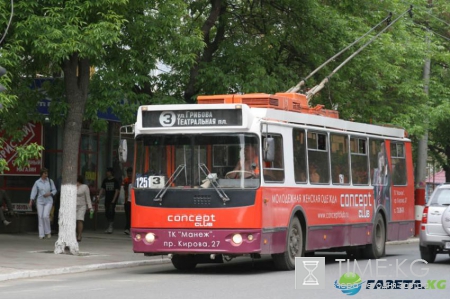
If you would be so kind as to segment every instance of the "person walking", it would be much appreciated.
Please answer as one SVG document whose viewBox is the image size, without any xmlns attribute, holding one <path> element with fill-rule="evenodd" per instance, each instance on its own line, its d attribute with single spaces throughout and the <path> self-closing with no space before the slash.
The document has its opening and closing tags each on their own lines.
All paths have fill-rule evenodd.
<svg viewBox="0 0 450 299">
<path fill-rule="evenodd" d="M 4 201 L 8 209 L 8 213 L 11 217 L 12 216 L 14 215 L 14 211 L 12 206 L 10 198 L 4 190 L 0 189 L 0 222 L 4 225 L 6 226 L 12 223 L 6 219 L 4 215 L 2 207 L 1 208 L 3 201 Z"/>
<path fill-rule="evenodd" d="M 130 166 L 127 170 L 127 177 L 123 180 L 122 184 L 124 188 L 125 194 L 124 207 L 126 219 L 126 223 L 124 231 L 124 233 L 128 235 L 130 234 L 131 220 L 131 194 L 130 190 L 132 179 L 132 174 L 133 170 Z"/>
<path fill-rule="evenodd" d="M 42 239 L 47 238 L 51 238 L 50 215 L 51 210 L 53 205 L 53 197 L 57 191 L 54 182 L 48 178 L 48 171 L 46 168 L 42 168 L 40 172 L 41 177 L 37 180 L 35 182 L 32 188 L 29 205 L 31 209 L 34 200 L 36 201 L 36 205 L 38 217 L 38 222 L 39 238 Z"/>
<path fill-rule="evenodd" d="M 109 234 L 113 233 L 113 227 L 115 215 L 115 209 L 119 195 L 120 191 L 120 182 L 113 177 L 114 171 L 112 167 L 108 167 L 106 173 L 106 178 L 103 180 L 99 194 L 99 198 L 104 195 L 105 199 L 105 215 L 108 222 L 108 226 L 105 232 Z"/>
<path fill-rule="evenodd" d="M 76 222 L 76 229 L 77 241 L 81 243 L 84 224 L 85 215 L 87 208 L 90 212 L 92 209 L 92 204 L 90 196 L 90 191 L 88 186 L 84 182 L 84 178 L 80 175 L 77 179 L 77 196 L 76 217 L 77 221 Z"/>
<path fill-rule="evenodd" d="M 51 228 L 52 234 L 58 234 L 59 230 L 59 217 L 60 203 L 61 195 L 59 191 L 61 190 L 62 177 L 60 176 L 59 176 L 56 181 L 56 186 L 57 192 L 55 196 L 53 198 L 53 219 L 51 222 Z"/>
</svg>

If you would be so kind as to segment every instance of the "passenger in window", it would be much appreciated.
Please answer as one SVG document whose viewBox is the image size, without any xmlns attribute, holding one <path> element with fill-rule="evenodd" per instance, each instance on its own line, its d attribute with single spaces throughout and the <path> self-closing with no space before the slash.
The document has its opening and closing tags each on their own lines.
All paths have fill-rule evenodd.
<svg viewBox="0 0 450 299">
<path fill-rule="evenodd" d="M 295 176 L 295 181 L 298 182 L 306 182 L 306 173 L 302 170 L 298 170 L 300 171 L 296 171 Z"/>
<path fill-rule="evenodd" d="M 313 183 L 319 183 L 320 181 L 320 176 L 317 171 L 317 165 L 313 163 L 311 163 L 309 169 L 309 174 L 310 182 Z"/>
<path fill-rule="evenodd" d="M 242 178 L 240 177 L 249 178 L 256 177 L 260 175 L 259 159 L 258 154 L 256 149 L 252 144 L 246 144 L 244 150 L 244 158 L 239 161 L 233 171 L 229 172 L 227 175 L 228 178 Z"/>
</svg>

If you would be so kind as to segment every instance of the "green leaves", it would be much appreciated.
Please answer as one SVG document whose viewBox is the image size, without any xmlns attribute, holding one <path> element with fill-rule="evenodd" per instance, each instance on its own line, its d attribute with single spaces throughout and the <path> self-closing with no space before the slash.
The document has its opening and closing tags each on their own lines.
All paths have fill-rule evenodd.
<svg viewBox="0 0 450 299">
<path fill-rule="evenodd" d="M 450 63 L 449 41 L 438 36 L 450 38 L 447 26 L 439 20 L 449 23 L 448 12 L 450 8 L 448 1 L 435 2 L 431 10 L 423 0 L 412 0 L 406 4 L 403 0 L 381 1 L 290 0 L 270 1 L 212 0 L 185 1 L 181 0 L 143 1 L 139 0 L 55 1 L 19 1 L 15 6 L 14 22 L 0 52 L 0 64 L 8 68 L 10 94 L 0 95 L 0 99 L 9 113 L 1 115 L 4 125 L 21 128 L 20 123 L 26 120 L 40 120 L 41 116 L 36 111 L 36 104 L 45 96 L 53 100 L 50 110 L 52 125 L 68 116 L 67 96 L 74 93 L 67 90 L 63 80 L 56 80 L 39 90 L 30 88 L 36 76 L 59 77 L 62 73 L 62 64 L 75 54 L 80 59 L 87 59 L 92 68 L 84 119 L 92 121 L 98 130 L 105 129 L 105 122 L 97 118 L 97 111 L 106 111 L 109 107 L 125 123 L 134 122 L 136 107 L 141 104 L 193 102 L 197 94 L 241 93 L 260 92 L 273 93 L 286 91 L 339 51 L 361 36 L 392 12 L 392 20 L 408 9 L 410 4 L 414 5 L 414 17 L 404 16 L 332 76 L 327 86 L 312 100 L 313 104 L 325 104 L 328 108 L 337 107 L 342 118 L 375 123 L 391 123 L 403 126 L 412 134 L 421 134 L 428 125 L 433 130 L 444 123 L 426 123 L 424 113 L 442 113 L 442 106 L 448 101 L 450 90 L 448 67 Z M 324 79 L 350 55 L 388 25 L 384 23 L 348 51 L 324 67 L 307 81 L 304 92 Z M 429 98 L 424 94 L 423 69 L 425 57 L 432 57 L 432 67 Z M 430 34 L 430 44 L 425 43 L 427 32 L 423 29 L 426 24 L 435 32 Z M 8 15 L 9 6 L 2 4 L 0 10 Z M 5 16 L 0 22 L 7 22 Z"/>
<path fill-rule="evenodd" d="M 16 151 L 18 155 L 19 156 L 15 159 L 13 164 L 16 166 L 23 167 L 28 167 L 29 165 L 28 160 L 41 158 L 41 153 L 44 149 L 43 146 L 39 145 L 35 143 L 32 143 L 25 146 L 18 146 L 16 147 Z"/>
<path fill-rule="evenodd" d="M 29 167 L 30 165 L 29 160 L 33 159 L 37 159 L 41 158 L 42 151 L 44 150 L 43 146 L 34 143 L 23 146 L 18 146 L 15 148 L 17 155 L 13 163 L 13 165 L 20 168 Z M 7 170 L 9 170 L 6 160 L 0 158 L 0 174 Z M 1 147 L 1 141 L 0 144 Z"/>
</svg>

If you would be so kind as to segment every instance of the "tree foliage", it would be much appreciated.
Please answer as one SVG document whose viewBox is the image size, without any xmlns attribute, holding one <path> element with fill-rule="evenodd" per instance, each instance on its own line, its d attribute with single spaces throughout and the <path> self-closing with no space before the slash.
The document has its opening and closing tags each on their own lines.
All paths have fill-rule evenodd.
<svg viewBox="0 0 450 299">
<path fill-rule="evenodd" d="M 64 124 L 60 221 L 60 231 L 58 240 L 55 245 L 55 253 L 63 253 L 68 246 L 71 253 L 78 254 L 78 245 L 75 239 L 75 206 L 78 151 L 82 120 L 91 120 L 97 128 L 102 128 L 101 121 L 97 120 L 96 112 L 112 107 L 116 114 L 126 121 L 136 108 L 132 104 L 138 101 L 143 102 L 151 95 L 149 85 L 151 71 L 156 68 L 156 61 L 173 59 L 178 64 L 189 63 L 190 49 L 201 46 L 201 40 L 194 36 L 180 35 L 180 31 L 174 33 L 173 28 L 182 28 L 182 18 L 185 8 L 183 1 L 149 1 L 145 2 L 132 0 L 68 1 L 29 1 L 19 2 L 15 8 L 15 20 L 1 53 L 2 60 L 10 66 L 11 76 L 11 92 L 19 100 L 10 102 L 8 109 L 14 112 L 16 116 L 6 115 L 2 125 L 6 128 L 19 128 L 25 122 L 42 120 L 42 116 L 37 112 L 36 105 L 45 95 L 52 99 L 52 105 L 50 109 L 52 124 Z M 37 77 L 51 78 L 43 83 Z M 93 68 L 96 74 L 91 79 Z M 89 88 L 92 79 L 93 90 Z"/>
</svg>

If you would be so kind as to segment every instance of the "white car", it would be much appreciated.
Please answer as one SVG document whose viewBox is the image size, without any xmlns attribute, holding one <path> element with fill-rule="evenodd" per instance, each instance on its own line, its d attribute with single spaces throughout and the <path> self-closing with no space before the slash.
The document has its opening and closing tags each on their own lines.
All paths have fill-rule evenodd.
<svg viewBox="0 0 450 299">
<path fill-rule="evenodd" d="M 424 208 L 423 213 L 419 236 L 420 244 L 420 250 L 421 258 L 430 263 L 434 263 L 437 253 L 450 254 L 450 184 L 445 184 L 437 187 L 433 193 L 430 199 Z"/>
</svg>

